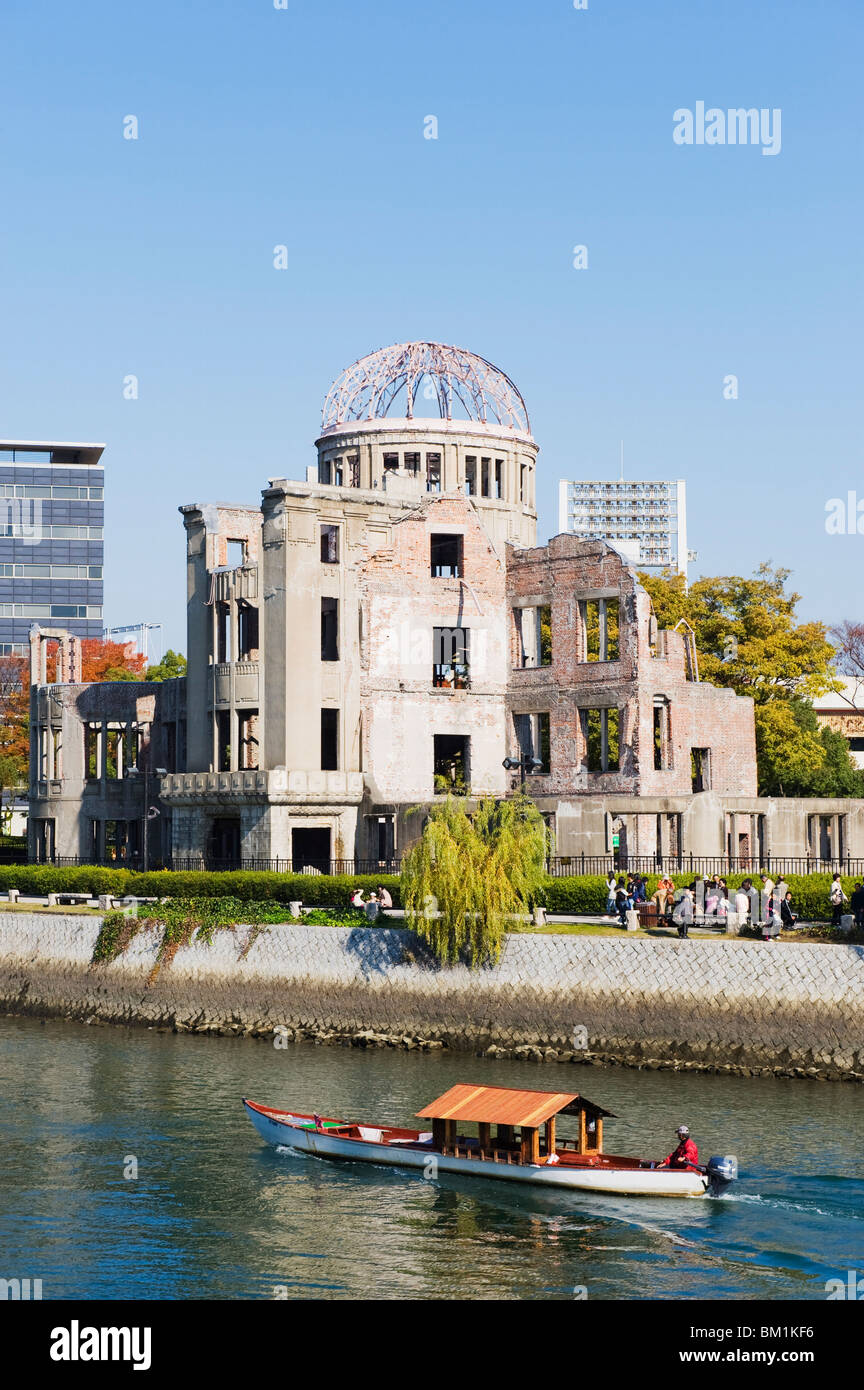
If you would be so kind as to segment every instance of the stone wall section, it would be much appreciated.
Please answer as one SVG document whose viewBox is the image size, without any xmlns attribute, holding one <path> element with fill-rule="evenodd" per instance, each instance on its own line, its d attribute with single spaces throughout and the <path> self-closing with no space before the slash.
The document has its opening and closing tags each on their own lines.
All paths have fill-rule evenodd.
<svg viewBox="0 0 864 1390">
<path fill-rule="evenodd" d="M 666 1065 L 864 1080 L 864 947 L 849 945 L 696 940 L 683 942 L 524 934 L 509 937 L 498 966 L 481 970 L 435 967 L 414 934 L 399 928 L 331 928 L 284 924 L 257 933 L 243 926 L 180 950 L 150 988 L 146 984 L 157 958 L 161 929 L 142 930 L 119 960 L 91 967 L 100 919 L 73 915 L 7 913 L 0 919 L 0 1007 L 8 1012 L 173 1027 L 180 1031 L 221 1031 L 272 1035 L 275 1028 L 328 1041 L 438 1045 L 478 1052 L 561 1061 L 615 1060 L 636 1065 Z"/>
</svg>

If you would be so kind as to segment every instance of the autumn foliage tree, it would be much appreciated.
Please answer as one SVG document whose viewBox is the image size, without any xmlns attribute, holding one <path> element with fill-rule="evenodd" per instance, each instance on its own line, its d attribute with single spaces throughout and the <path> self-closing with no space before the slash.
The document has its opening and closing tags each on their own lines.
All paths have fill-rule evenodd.
<svg viewBox="0 0 864 1390">
<path fill-rule="evenodd" d="M 132 645 L 107 641 L 100 639 L 84 639 L 81 644 L 82 654 L 82 678 L 83 682 L 138 681 L 143 679 L 146 660 L 144 656 L 134 651 Z"/>
<path fill-rule="evenodd" d="M 759 794 L 787 796 L 859 796 L 864 794 L 864 778 L 852 762 L 844 736 L 819 725 L 811 703 L 814 698 L 839 688 L 835 660 L 837 653 L 822 622 L 797 622 L 795 613 L 801 595 L 785 590 L 790 571 L 762 563 L 751 577 L 733 576 L 697 579 L 688 589 L 681 574 L 659 577 L 641 573 L 638 579 L 650 595 L 659 626 L 672 628 L 683 617 L 695 631 L 701 679 L 754 699 Z"/>
<path fill-rule="evenodd" d="M 29 748 L 29 696 L 27 663 L 24 658 L 12 656 L 0 657 L 0 806 L 5 806 L 16 789 L 26 786 Z"/>
</svg>

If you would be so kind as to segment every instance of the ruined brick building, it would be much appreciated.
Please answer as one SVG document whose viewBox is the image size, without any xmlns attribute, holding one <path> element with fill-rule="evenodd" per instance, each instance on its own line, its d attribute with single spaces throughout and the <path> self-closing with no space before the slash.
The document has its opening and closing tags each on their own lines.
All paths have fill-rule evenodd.
<svg viewBox="0 0 864 1390">
<path fill-rule="evenodd" d="M 180 507 L 186 529 L 188 676 L 164 684 L 83 686 L 75 680 L 74 639 L 64 638 L 63 676 L 48 686 L 42 665 L 45 644 L 61 634 L 33 632 L 32 855 L 141 860 L 146 825 L 151 861 L 325 865 L 339 860 L 392 863 L 419 832 L 424 808 L 444 793 L 504 796 L 523 778 L 551 828 L 556 856 L 720 854 L 757 860 L 766 853 L 828 858 L 864 852 L 864 824 L 859 803 L 772 801 L 757 798 L 753 702 L 699 681 L 697 655 L 688 631 L 658 631 L 648 596 L 622 558 L 607 543 L 562 535 L 536 546 L 535 473 L 538 453 L 522 397 L 507 376 L 473 353 L 417 342 L 373 353 L 343 372 L 326 398 L 315 464 L 304 481 L 271 478 L 259 505 L 191 504 Z"/>
</svg>

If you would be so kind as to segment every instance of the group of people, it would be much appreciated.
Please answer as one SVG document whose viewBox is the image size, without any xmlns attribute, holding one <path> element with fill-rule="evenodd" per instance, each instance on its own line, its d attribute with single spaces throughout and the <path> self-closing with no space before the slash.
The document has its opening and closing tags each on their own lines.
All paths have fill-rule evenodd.
<svg viewBox="0 0 864 1390">
<path fill-rule="evenodd" d="M 669 877 L 662 875 L 649 901 L 656 903 L 659 918 L 676 925 L 679 937 L 686 938 L 696 919 L 722 921 L 733 909 L 742 923 L 762 924 L 763 940 L 775 941 L 783 928 L 793 929 L 798 920 L 791 892 L 782 877 L 777 883 L 766 874 L 761 881 L 746 878 L 735 892 L 732 900 L 726 880 L 717 874 L 706 879 L 698 875 L 689 885 L 677 888 Z M 606 913 L 611 917 L 617 916 L 623 927 L 627 925 L 627 912 L 648 901 L 647 878 L 636 873 L 616 878 L 611 870 L 606 879 L 607 897 Z M 832 885 L 832 905 L 836 887 L 842 895 L 839 908 L 845 900 L 838 873 Z M 864 917 L 864 884 L 860 887 L 859 910 Z"/>
<path fill-rule="evenodd" d="M 370 893 L 369 898 L 364 898 L 362 889 L 358 887 L 353 890 L 350 897 L 350 903 L 352 907 L 364 912 L 369 920 L 375 920 L 381 911 L 393 908 L 393 898 L 385 886 L 379 885 L 374 893 Z"/>
</svg>

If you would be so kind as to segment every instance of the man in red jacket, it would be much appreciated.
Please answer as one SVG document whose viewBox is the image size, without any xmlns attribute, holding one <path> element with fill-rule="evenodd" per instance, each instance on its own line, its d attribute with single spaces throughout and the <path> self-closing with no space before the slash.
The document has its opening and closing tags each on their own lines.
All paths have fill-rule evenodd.
<svg viewBox="0 0 864 1390">
<path fill-rule="evenodd" d="M 697 1147 L 690 1137 L 689 1127 L 682 1125 L 677 1130 L 679 1141 L 677 1148 L 668 1156 L 662 1166 L 674 1169 L 685 1169 L 698 1164 L 698 1151 Z"/>
</svg>

